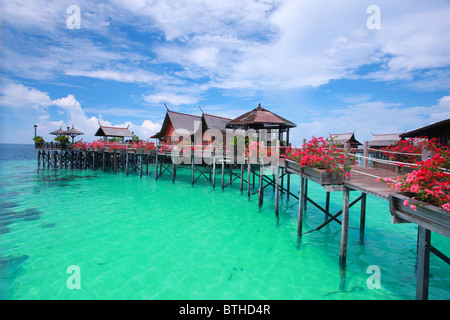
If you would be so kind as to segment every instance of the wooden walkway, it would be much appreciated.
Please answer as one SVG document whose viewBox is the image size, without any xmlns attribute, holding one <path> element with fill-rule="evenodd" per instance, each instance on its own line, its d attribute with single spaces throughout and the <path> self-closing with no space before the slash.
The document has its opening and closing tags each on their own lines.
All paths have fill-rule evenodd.
<svg viewBox="0 0 450 320">
<path fill-rule="evenodd" d="M 344 182 L 344 186 L 357 191 L 371 195 L 384 200 L 389 200 L 389 196 L 393 193 L 386 185 L 375 180 L 381 177 L 386 178 L 392 178 L 394 179 L 401 175 L 401 174 L 389 170 L 378 168 L 365 167 L 357 166 L 352 166 L 351 175 L 350 179 Z"/>
</svg>

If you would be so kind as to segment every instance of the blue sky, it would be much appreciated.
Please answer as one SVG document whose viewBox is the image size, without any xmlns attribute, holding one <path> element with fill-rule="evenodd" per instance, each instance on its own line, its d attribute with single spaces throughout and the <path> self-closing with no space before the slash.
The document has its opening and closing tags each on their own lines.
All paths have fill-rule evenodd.
<svg viewBox="0 0 450 320">
<path fill-rule="evenodd" d="M 105 1 L 1 0 L 2 35 L 1 40 L 0 142 L 32 143 L 34 124 L 38 124 L 38 134 L 49 140 L 53 138 L 48 133 L 59 128 L 73 125 L 86 133 L 83 140 L 92 140 L 100 122 L 105 125 L 127 126 L 143 139 L 147 139 L 160 129 L 165 113 L 164 102 L 171 110 L 200 115 L 199 105 L 206 113 L 233 118 L 258 106 L 258 104 L 298 124 L 291 134 L 291 143 L 300 144 L 303 138 L 355 131 L 356 138 L 361 141 L 370 139 L 372 133 L 398 133 L 442 120 L 450 117 L 450 2 L 441 0 L 426 1 L 302 0 L 154 0 Z M 66 11 L 72 4 L 80 8 L 80 28 L 67 28 L 74 11 Z M 372 5 L 379 6 L 379 19 L 366 10 Z M 379 23 L 379 30 L 369 27 L 374 21 Z"/>
</svg>

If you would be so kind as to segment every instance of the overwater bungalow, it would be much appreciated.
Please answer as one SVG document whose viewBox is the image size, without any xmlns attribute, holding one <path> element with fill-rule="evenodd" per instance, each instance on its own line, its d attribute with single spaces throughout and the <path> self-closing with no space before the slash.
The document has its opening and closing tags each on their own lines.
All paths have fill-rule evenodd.
<svg viewBox="0 0 450 320">
<path fill-rule="evenodd" d="M 417 129 L 404 133 L 400 135 L 401 138 L 422 137 L 434 138 L 438 138 L 443 145 L 450 146 L 450 119 L 446 119 Z"/>
<path fill-rule="evenodd" d="M 350 133 L 342 133 L 338 134 L 330 133 L 330 138 L 332 138 L 334 144 L 335 143 L 344 145 L 348 142 L 349 143 L 351 148 L 357 148 L 363 144 L 358 141 L 357 141 L 355 137 L 354 132 Z"/>
<path fill-rule="evenodd" d="M 121 138 L 122 142 L 124 142 L 124 138 L 127 137 L 131 137 L 134 135 L 130 132 L 128 127 L 125 128 L 121 127 L 112 127 L 102 126 L 100 123 L 100 127 L 95 134 L 95 136 L 102 137 L 104 137 L 105 142 L 108 138 Z"/>
<path fill-rule="evenodd" d="M 373 134 L 372 132 L 372 138 L 368 143 L 368 147 L 374 149 L 379 149 L 384 148 L 392 144 L 394 144 L 400 141 L 401 139 L 400 134 Z"/>
</svg>

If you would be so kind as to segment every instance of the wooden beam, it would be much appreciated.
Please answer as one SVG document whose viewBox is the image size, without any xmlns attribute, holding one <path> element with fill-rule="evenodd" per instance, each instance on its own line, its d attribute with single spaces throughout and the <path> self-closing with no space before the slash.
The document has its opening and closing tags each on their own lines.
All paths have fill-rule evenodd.
<svg viewBox="0 0 450 320">
<path fill-rule="evenodd" d="M 416 300 L 428 300 L 429 273 L 430 252 L 429 248 L 431 239 L 431 231 L 420 226 L 418 226 L 417 252 L 418 256 L 417 269 Z"/>
<path fill-rule="evenodd" d="M 301 241 L 302 236 L 303 218 L 305 199 L 304 186 L 304 182 L 305 178 L 301 177 L 300 180 L 299 199 L 298 218 L 297 235 L 299 240 L 300 239 Z"/>
</svg>

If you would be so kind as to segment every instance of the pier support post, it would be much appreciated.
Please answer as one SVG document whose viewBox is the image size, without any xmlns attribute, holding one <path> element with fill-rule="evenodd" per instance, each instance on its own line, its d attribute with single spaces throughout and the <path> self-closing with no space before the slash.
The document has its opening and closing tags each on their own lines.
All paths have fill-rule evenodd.
<svg viewBox="0 0 450 320">
<path fill-rule="evenodd" d="M 174 183 L 176 176 L 176 165 L 174 161 L 172 161 L 172 182 Z"/>
<path fill-rule="evenodd" d="M 259 206 L 262 206 L 263 202 L 264 191 L 263 184 L 263 166 L 264 165 L 260 164 L 260 168 L 259 183 L 259 197 L 258 202 Z"/>
<path fill-rule="evenodd" d="M 420 226 L 418 226 L 417 243 L 418 248 L 417 249 L 418 260 L 417 263 L 417 277 L 416 290 L 416 300 L 428 300 L 429 273 L 430 251 L 431 231 Z"/>
<path fill-rule="evenodd" d="M 157 181 L 158 177 L 158 156 L 156 153 L 155 160 L 155 178 Z"/>
<path fill-rule="evenodd" d="M 247 176 L 247 190 L 249 199 L 251 195 L 251 185 L 250 181 L 251 175 L 251 169 L 250 158 L 248 159 Z"/>
<path fill-rule="evenodd" d="M 305 179 L 302 175 L 300 178 L 299 201 L 298 216 L 297 237 L 298 235 L 298 243 L 300 243 L 302 238 L 302 237 L 303 217 L 305 200 L 304 185 L 304 181 Z"/>
<path fill-rule="evenodd" d="M 324 218 L 325 222 L 327 219 L 327 217 L 329 213 L 330 201 L 330 193 L 328 190 L 326 193 L 326 194 L 325 213 L 326 211 Z"/>
<path fill-rule="evenodd" d="M 280 176 L 280 168 L 277 163 L 276 170 L 276 184 L 275 193 L 276 191 L 275 198 L 275 212 L 277 219 L 279 216 L 279 196 L 280 192 L 279 188 Z"/>
<path fill-rule="evenodd" d="M 142 153 L 139 157 L 140 161 L 140 176 L 142 179 L 143 171 L 143 163 L 144 157 L 143 159 L 143 155 Z"/>
<path fill-rule="evenodd" d="M 221 175 L 222 181 L 222 191 L 224 188 L 224 182 L 225 166 L 225 160 L 226 159 L 222 158 L 222 177 Z"/>
<path fill-rule="evenodd" d="M 367 195 L 366 193 L 362 193 L 361 203 L 360 218 L 360 244 L 363 244 L 364 242 L 365 227 L 366 209 L 366 201 Z"/>
<path fill-rule="evenodd" d="M 369 154 L 368 149 L 368 141 L 365 141 L 363 147 L 363 157 L 364 155 L 363 162 L 363 167 L 368 167 L 368 159 L 367 159 Z"/>
<path fill-rule="evenodd" d="M 350 189 L 344 186 L 343 197 L 342 219 L 341 224 L 341 241 L 340 245 L 339 264 L 341 279 L 341 290 L 344 290 L 345 286 L 346 270 L 346 255 L 347 251 L 348 229 L 349 205 L 349 201 Z"/>
<path fill-rule="evenodd" d="M 242 194 L 243 191 L 243 184 L 244 180 L 243 179 L 244 169 L 244 165 L 245 164 L 241 163 L 240 178 L 241 182 L 240 180 L 240 190 Z"/>
<path fill-rule="evenodd" d="M 216 179 L 216 160 L 215 156 L 211 159 L 213 159 L 213 174 L 212 172 L 213 176 L 213 189 L 215 189 Z"/>
</svg>

